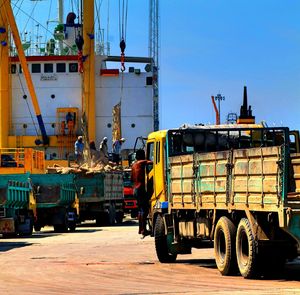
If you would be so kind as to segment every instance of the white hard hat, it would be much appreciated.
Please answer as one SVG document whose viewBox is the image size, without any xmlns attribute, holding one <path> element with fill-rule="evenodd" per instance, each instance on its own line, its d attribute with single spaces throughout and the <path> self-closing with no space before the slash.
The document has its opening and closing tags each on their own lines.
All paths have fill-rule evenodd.
<svg viewBox="0 0 300 295">
<path fill-rule="evenodd" d="M 104 136 L 103 141 L 107 141 L 108 139 L 109 138 L 105 137 Z"/>
<path fill-rule="evenodd" d="M 125 138 L 121 138 L 120 141 L 125 142 Z"/>
</svg>

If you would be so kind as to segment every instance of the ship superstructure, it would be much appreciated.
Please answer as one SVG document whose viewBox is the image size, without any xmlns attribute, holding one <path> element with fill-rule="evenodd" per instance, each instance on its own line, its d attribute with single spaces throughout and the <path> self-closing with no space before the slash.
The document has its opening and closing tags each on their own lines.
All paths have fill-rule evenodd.
<svg viewBox="0 0 300 295">
<path fill-rule="evenodd" d="M 37 147 L 46 151 L 46 159 L 67 159 L 72 152 L 76 138 L 86 128 L 89 134 L 89 139 L 95 141 L 97 146 L 104 136 L 108 137 L 109 149 L 112 142 L 113 116 L 112 112 L 114 107 L 119 104 L 121 105 L 121 127 L 122 137 L 126 138 L 124 149 L 132 148 L 137 136 L 145 136 L 158 127 L 158 101 L 157 68 L 154 64 L 153 57 L 125 57 L 126 69 L 123 73 L 120 69 L 121 58 L 117 56 L 112 56 L 95 53 L 94 36 L 91 27 L 94 23 L 83 13 L 83 19 L 89 20 L 83 25 L 69 22 L 69 15 L 61 33 L 63 48 L 60 42 L 48 43 L 45 52 L 27 51 L 26 61 L 33 83 L 49 141 L 49 145 L 42 144 L 41 135 L 31 99 L 17 52 L 11 44 L 8 68 L 9 85 L 11 90 L 8 94 L 9 100 L 7 117 L 1 125 L 8 124 L 7 139 L 2 138 L 0 142 L 8 147 Z M 78 35 L 82 35 L 85 38 L 81 57 L 76 43 Z M 92 1 L 83 1 L 83 9 L 93 10 Z M 5 136 L 5 132 L 0 135 Z"/>
</svg>

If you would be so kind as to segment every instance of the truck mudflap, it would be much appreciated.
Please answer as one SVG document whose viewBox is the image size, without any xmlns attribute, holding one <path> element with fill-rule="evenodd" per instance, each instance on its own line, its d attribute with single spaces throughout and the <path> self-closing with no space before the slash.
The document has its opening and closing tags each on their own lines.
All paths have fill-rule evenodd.
<svg viewBox="0 0 300 295">
<path fill-rule="evenodd" d="M 13 218 L 4 218 L 0 219 L 0 233 L 3 234 L 8 234 L 15 233 L 15 222 Z"/>
<path fill-rule="evenodd" d="M 300 211 L 299 209 L 295 209 L 287 208 L 286 212 L 285 213 L 287 218 L 286 219 L 286 223 L 283 229 L 292 236 L 296 239 L 298 245 L 297 250 L 299 256 L 300 254 Z"/>
</svg>

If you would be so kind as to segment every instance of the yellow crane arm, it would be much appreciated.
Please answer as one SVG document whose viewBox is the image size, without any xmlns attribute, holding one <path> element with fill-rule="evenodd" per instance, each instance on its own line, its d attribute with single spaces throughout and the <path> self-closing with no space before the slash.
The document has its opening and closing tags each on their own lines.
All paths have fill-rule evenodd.
<svg viewBox="0 0 300 295">
<path fill-rule="evenodd" d="M 23 70 L 23 72 L 26 82 L 32 101 L 34 109 L 38 122 L 43 140 L 43 144 L 46 145 L 49 143 L 49 139 L 46 133 L 45 126 L 42 117 L 38 101 L 31 76 L 28 68 L 26 58 L 24 53 L 17 26 L 13 13 L 11 6 L 10 1 L 4 1 L 4 8 L 6 12 L 7 18 L 11 31 L 16 47 L 21 65 Z"/>
</svg>

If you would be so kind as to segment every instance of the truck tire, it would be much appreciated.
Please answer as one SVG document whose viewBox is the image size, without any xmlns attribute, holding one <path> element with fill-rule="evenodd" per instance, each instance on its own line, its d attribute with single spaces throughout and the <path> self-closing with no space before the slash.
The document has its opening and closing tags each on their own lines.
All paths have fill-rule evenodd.
<svg viewBox="0 0 300 295">
<path fill-rule="evenodd" d="M 76 230 L 76 222 L 72 222 L 70 223 L 69 224 L 69 231 L 71 232 L 75 232 Z"/>
<path fill-rule="evenodd" d="M 116 213 L 116 221 L 119 225 L 120 224 L 123 222 L 124 215 L 124 212 L 120 211 Z"/>
<path fill-rule="evenodd" d="M 114 204 L 110 204 L 108 214 L 108 224 L 110 225 L 114 225 L 116 221 L 116 212 Z"/>
<path fill-rule="evenodd" d="M 167 237 L 165 234 L 165 229 L 164 222 L 162 216 L 158 215 L 155 225 L 154 229 L 155 245 L 156 253 L 158 258 L 161 263 L 174 263 L 177 257 L 177 254 L 172 254 L 170 253 L 168 248 Z"/>
<path fill-rule="evenodd" d="M 257 267 L 259 263 L 257 255 L 257 244 L 254 236 L 252 232 L 249 220 L 246 218 L 242 218 L 239 223 L 236 236 L 236 249 L 237 261 L 238 267 L 240 272 L 243 277 L 249 279 L 254 278 L 258 276 L 258 267 Z"/>
<path fill-rule="evenodd" d="M 39 224 L 34 224 L 34 229 L 37 233 L 38 232 L 41 230 L 41 225 Z"/>
<path fill-rule="evenodd" d="M 217 223 L 214 234 L 214 246 L 215 258 L 218 269 L 222 275 L 229 275 L 234 274 L 237 270 L 237 266 L 235 249 L 236 227 L 231 220 L 224 216 L 219 219 Z"/>
</svg>

